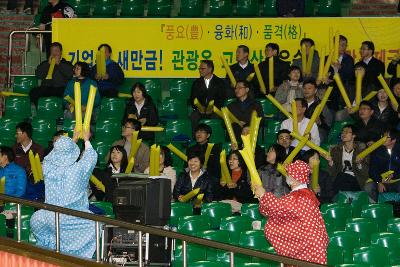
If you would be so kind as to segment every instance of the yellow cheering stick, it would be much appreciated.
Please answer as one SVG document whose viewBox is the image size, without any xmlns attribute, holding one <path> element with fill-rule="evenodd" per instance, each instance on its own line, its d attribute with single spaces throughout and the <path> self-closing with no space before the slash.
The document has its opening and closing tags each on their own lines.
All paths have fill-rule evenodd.
<svg viewBox="0 0 400 267">
<path fill-rule="evenodd" d="M 194 189 L 188 193 L 183 196 L 180 201 L 182 202 L 186 202 L 190 200 L 194 197 L 199 194 L 200 190 L 200 188 L 195 188 L 197 189 Z"/>
<path fill-rule="evenodd" d="M 240 121 L 239 120 L 229 109 L 230 108 L 225 107 L 224 108 L 226 111 L 232 123 L 236 123 L 240 125 Z"/>
<path fill-rule="evenodd" d="M 118 97 L 123 98 L 132 98 L 132 95 L 131 94 L 123 93 L 118 93 Z"/>
<path fill-rule="evenodd" d="M 283 165 L 279 163 L 277 165 L 277 171 L 281 173 L 282 175 L 282 176 L 286 177 L 287 175 L 287 173 Z"/>
<path fill-rule="evenodd" d="M 319 152 L 319 154 L 325 158 L 326 158 L 330 157 L 330 153 L 319 146 L 318 146 L 309 140 L 306 143 L 306 145 L 312 149 L 313 149 Z M 301 141 L 303 137 L 296 133 L 292 132 L 291 131 L 290 135 L 300 141 Z"/>
<path fill-rule="evenodd" d="M 228 109 L 225 107 L 223 107 L 222 110 L 223 117 L 225 125 L 227 129 L 229 137 L 230 137 L 231 143 L 237 146 L 237 141 L 233 130 L 231 121 L 228 115 Z"/>
<path fill-rule="evenodd" d="M 236 85 L 236 81 L 232 72 L 228 64 L 223 55 L 220 56 L 221 60 L 221 61 L 230 81 L 234 88 Z"/>
<path fill-rule="evenodd" d="M 363 99 L 363 101 L 369 101 L 376 96 L 377 92 L 378 91 L 372 91 L 366 95 Z"/>
<path fill-rule="evenodd" d="M 254 157 L 251 152 L 251 146 L 249 136 L 244 136 L 242 135 L 241 137 L 244 145 L 243 149 L 239 151 L 243 158 L 247 166 L 250 173 L 250 175 L 251 185 L 253 189 L 256 185 L 262 185 L 262 182 L 259 176 L 259 174 L 256 168 L 255 164 Z"/>
<path fill-rule="evenodd" d="M 319 176 L 319 165 L 320 165 L 319 161 L 313 160 L 312 169 L 311 186 L 313 191 L 316 192 L 318 188 L 319 182 L 318 184 Z"/>
<path fill-rule="evenodd" d="M 325 48 L 324 46 L 321 50 L 320 60 L 317 79 L 318 80 L 322 81 L 323 77 L 324 68 L 325 60 Z"/>
<path fill-rule="evenodd" d="M 325 63 L 323 72 L 322 79 L 329 78 L 327 77 L 328 75 L 329 69 L 332 63 L 333 54 L 333 50 L 332 49 L 329 53 L 326 63 Z"/>
<path fill-rule="evenodd" d="M 201 105 L 197 98 L 194 99 L 194 104 L 197 108 L 200 113 L 204 114 L 205 112 L 205 107 Z"/>
<path fill-rule="evenodd" d="M 255 72 L 254 72 L 250 74 L 249 74 L 246 79 L 246 81 L 251 82 L 253 79 L 255 75 Z"/>
<path fill-rule="evenodd" d="M 134 157 L 130 158 L 129 157 L 128 164 L 125 170 L 125 174 L 129 174 L 133 172 L 132 171 L 134 167 Z"/>
<path fill-rule="evenodd" d="M 310 133 L 314 124 L 316 120 L 319 116 L 322 111 L 321 104 L 318 104 L 313 113 L 308 123 L 304 132 L 304 134 L 306 134 Z"/>
<path fill-rule="evenodd" d="M 333 77 L 336 82 L 338 88 L 341 94 L 347 108 L 350 109 L 352 108 L 352 106 L 349 98 L 343 84 L 339 74 L 337 72 Z"/>
<path fill-rule="evenodd" d="M 222 150 L 220 154 L 220 158 L 221 172 L 221 181 L 224 181 L 225 184 L 231 184 L 232 182 L 231 176 L 229 170 L 227 166 L 226 157 L 226 151 L 224 150 Z"/>
<path fill-rule="evenodd" d="M 91 175 L 90 178 L 90 180 L 100 191 L 105 192 L 105 187 L 103 183 L 96 177 L 93 175 Z"/>
<path fill-rule="evenodd" d="M 51 80 L 53 75 L 55 64 L 55 58 L 51 57 L 50 62 L 50 64 L 48 72 L 45 79 L 47 80 Z"/>
<path fill-rule="evenodd" d="M 0 96 L 6 97 L 13 96 L 28 96 L 28 94 L 18 93 L 10 92 L 2 91 L 1 93 L 0 91 Z"/>
<path fill-rule="evenodd" d="M 400 78 L 400 63 L 397 63 L 396 70 L 396 78 Z"/>
<path fill-rule="evenodd" d="M 153 162 L 150 162 L 153 168 L 153 171 L 152 176 L 159 176 L 160 174 L 159 168 L 160 164 L 160 146 L 158 146 L 154 144 L 152 147 L 154 146 L 153 153 Z"/>
<path fill-rule="evenodd" d="M 213 112 L 218 115 L 221 119 L 223 119 L 223 115 L 220 109 L 219 109 L 215 106 L 213 106 Z"/>
<path fill-rule="evenodd" d="M 39 180 L 43 180 L 43 174 L 42 167 L 39 154 L 37 153 L 35 156 L 35 161 L 36 169 L 38 174 L 38 178 Z"/>
<path fill-rule="evenodd" d="M 310 74 L 312 73 L 312 65 L 314 54 L 314 46 L 312 46 L 309 51 L 309 56 L 308 56 L 306 65 L 307 73 Z"/>
<path fill-rule="evenodd" d="M 211 100 L 208 104 L 206 109 L 206 113 L 212 113 L 213 112 L 214 100 Z"/>
<path fill-rule="evenodd" d="M 72 98 L 68 95 L 64 97 L 64 101 L 65 100 L 71 105 L 70 108 L 70 112 L 73 113 L 75 109 L 75 102 L 73 98 Z"/>
<path fill-rule="evenodd" d="M 267 94 L 266 97 L 267 99 L 271 101 L 271 103 L 275 105 L 287 118 L 292 118 L 292 115 L 277 101 L 271 94 Z"/>
<path fill-rule="evenodd" d="M 356 106 L 358 107 L 360 105 L 362 92 L 362 78 L 363 80 L 362 73 L 360 71 L 356 71 L 356 92 L 355 96 Z"/>
<path fill-rule="evenodd" d="M 274 57 L 272 56 L 270 57 L 269 58 L 269 88 L 270 92 L 273 91 L 275 86 L 274 81 Z"/>
<path fill-rule="evenodd" d="M 333 86 L 329 86 L 324 95 L 320 103 L 321 107 L 322 111 L 325 106 L 333 89 Z"/>
<path fill-rule="evenodd" d="M 308 74 L 307 65 L 306 51 L 306 47 L 304 43 L 301 47 L 301 57 L 302 69 L 303 75 L 307 75 Z"/>
<path fill-rule="evenodd" d="M 256 111 L 253 111 L 252 114 L 250 126 L 250 135 L 251 147 L 251 151 L 254 155 L 257 142 L 258 134 L 259 130 L 259 126 L 261 121 L 261 117 L 258 117 Z"/>
<path fill-rule="evenodd" d="M 378 79 L 380 82 L 383 88 L 387 94 L 391 102 L 394 107 L 394 108 L 397 112 L 399 104 L 389 87 L 386 82 L 381 73 L 378 77 Z"/>
<path fill-rule="evenodd" d="M 302 137 L 300 142 L 298 144 L 287 157 L 283 163 L 286 164 L 288 164 L 292 162 L 294 158 L 300 151 L 305 145 L 307 143 L 308 139 L 308 135 L 306 135 Z"/>
<path fill-rule="evenodd" d="M 194 207 L 199 208 L 201 207 L 204 196 L 203 192 L 202 194 L 198 194 L 195 199 L 194 202 Z"/>
<path fill-rule="evenodd" d="M 382 182 L 385 182 L 390 175 L 394 174 L 394 171 L 392 170 L 390 170 L 381 174 Z"/>
<path fill-rule="evenodd" d="M 293 124 L 292 129 L 293 127 L 293 132 L 298 133 L 298 123 L 297 108 L 297 104 L 295 100 L 293 100 L 291 104 L 292 114 L 292 120 Z"/>
<path fill-rule="evenodd" d="M 82 122 L 82 118 L 81 99 L 81 89 L 80 84 L 79 82 L 75 82 L 74 85 L 75 111 L 75 128 L 77 132 L 80 132 L 80 134 L 79 138 L 82 138 L 82 133 L 83 127 Z"/>
<path fill-rule="evenodd" d="M 175 154 L 184 161 L 187 162 L 187 156 L 172 144 L 171 143 L 167 145 L 167 149 L 168 147 L 172 153 L 173 152 Z"/>
<path fill-rule="evenodd" d="M 38 183 L 40 180 L 40 179 L 36 166 L 35 157 L 32 150 L 29 150 L 29 155 L 28 155 L 31 168 L 33 177 L 34 179 L 34 184 Z"/>
<path fill-rule="evenodd" d="M 128 154 L 128 159 L 134 157 L 137 150 L 137 148 L 134 148 L 137 146 L 139 131 L 134 130 L 132 133 L 131 139 L 130 141 L 131 145 L 131 149 L 129 155 Z"/>
<path fill-rule="evenodd" d="M 94 102 L 97 90 L 96 86 L 90 85 L 90 87 L 88 99 L 86 107 L 85 115 L 84 119 L 83 128 L 85 131 L 90 131 L 91 118 L 92 116 L 94 106 Z"/>
<path fill-rule="evenodd" d="M 387 138 L 387 136 L 382 137 L 382 138 L 375 142 L 364 150 L 357 155 L 356 158 L 358 161 L 363 159 L 368 155 L 381 146 L 386 142 Z"/>
<path fill-rule="evenodd" d="M 160 132 L 164 131 L 164 127 L 158 126 L 142 126 L 141 129 L 141 131 L 146 132 Z"/>
<path fill-rule="evenodd" d="M 96 62 L 97 66 L 96 67 L 97 73 L 100 78 L 104 78 L 104 77 L 106 73 L 106 66 L 105 49 L 103 45 L 97 53 L 96 58 Z"/>
<path fill-rule="evenodd" d="M 211 152 L 213 148 L 214 144 L 212 143 L 208 143 L 207 146 L 205 153 L 205 157 L 203 166 L 205 167 L 203 168 L 207 168 L 207 163 L 208 165 L 209 158 L 211 154 Z"/>
<path fill-rule="evenodd" d="M 258 63 L 255 62 L 254 66 L 255 70 L 255 72 L 257 79 L 259 83 L 260 89 L 263 94 L 266 94 L 266 87 L 260 71 L 259 68 Z"/>
<path fill-rule="evenodd" d="M 0 178 L 0 194 L 5 194 L 5 176 L 4 176 Z M 3 205 L 3 201 L 0 201 L 0 205 Z"/>
</svg>

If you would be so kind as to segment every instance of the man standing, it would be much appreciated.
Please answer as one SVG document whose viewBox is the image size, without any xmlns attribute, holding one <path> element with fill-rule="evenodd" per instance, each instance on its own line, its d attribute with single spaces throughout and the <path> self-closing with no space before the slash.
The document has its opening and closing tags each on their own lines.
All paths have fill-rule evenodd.
<svg viewBox="0 0 400 267">
<path fill-rule="evenodd" d="M 317 51 L 315 50 L 314 51 L 313 58 L 310 60 L 312 60 L 311 73 L 307 74 L 304 73 L 304 70 L 302 70 L 303 78 L 312 78 L 317 79 L 320 61 L 320 59 Z M 303 38 L 300 43 L 300 47 L 305 47 L 306 54 L 306 58 L 307 62 L 309 60 L 310 52 L 311 48 L 314 47 L 315 48 L 315 44 L 313 40 L 309 38 Z M 291 65 L 301 68 L 302 66 L 302 59 L 301 57 L 293 60 L 293 64 Z M 298 54 L 301 56 L 301 53 Z"/>
<path fill-rule="evenodd" d="M 297 160 L 286 167 L 287 174 L 286 181 L 291 189 L 290 193 L 281 198 L 277 198 L 270 192 L 266 192 L 262 185 L 255 186 L 255 195 L 260 200 L 259 209 L 262 215 L 268 218 L 264 231 L 267 239 L 271 243 L 278 255 L 321 264 L 327 264 L 326 252 L 328 244 L 328 237 L 322 216 L 319 210 L 319 202 L 314 193 L 306 187 L 309 182 L 310 168 L 308 164 L 302 161 Z"/>
<path fill-rule="evenodd" d="M 385 71 L 385 66 L 383 62 L 378 59 L 374 57 L 375 47 L 374 48 L 374 43 L 370 41 L 363 41 L 360 50 L 361 59 L 360 62 L 363 62 L 368 65 L 366 70 L 365 77 L 365 83 L 373 85 L 374 89 L 380 89 L 381 85 L 377 77 L 381 74 L 384 75 Z"/>
</svg>

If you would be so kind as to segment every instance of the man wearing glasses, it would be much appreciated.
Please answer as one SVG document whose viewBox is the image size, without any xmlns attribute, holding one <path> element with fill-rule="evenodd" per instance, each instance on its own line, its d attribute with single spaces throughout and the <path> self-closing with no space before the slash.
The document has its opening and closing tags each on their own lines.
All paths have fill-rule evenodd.
<svg viewBox="0 0 400 267">
<path fill-rule="evenodd" d="M 384 75 L 385 71 L 385 66 L 383 62 L 378 59 L 374 57 L 375 47 L 374 48 L 374 43 L 370 41 L 363 41 L 360 50 L 361 59 L 360 62 L 364 62 L 367 66 L 366 72 L 365 75 L 365 79 L 364 79 L 367 84 L 372 84 L 376 90 L 381 88 L 380 81 L 376 78 L 380 74 Z"/>
</svg>

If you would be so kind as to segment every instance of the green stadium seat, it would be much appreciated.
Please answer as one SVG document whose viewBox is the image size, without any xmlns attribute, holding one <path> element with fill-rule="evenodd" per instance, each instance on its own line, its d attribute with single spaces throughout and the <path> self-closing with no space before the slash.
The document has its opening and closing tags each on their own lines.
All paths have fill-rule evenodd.
<svg viewBox="0 0 400 267">
<path fill-rule="evenodd" d="M 117 12 L 117 5 L 116 0 L 95 0 L 94 3 L 94 8 L 93 12 L 92 17 L 99 18 L 111 18 L 116 16 Z"/>
<path fill-rule="evenodd" d="M 388 218 L 387 228 L 387 232 L 396 233 L 400 233 L 400 218 L 390 218 L 389 220 Z"/>
<path fill-rule="evenodd" d="M 229 98 L 224 101 L 224 106 L 227 106 L 231 103 L 237 100 L 235 99 L 237 98 Z"/>
<path fill-rule="evenodd" d="M 345 229 L 346 219 L 352 217 L 352 214 L 351 205 L 346 203 L 332 203 L 330 204 L 322 204 L 321 207 L 321 212 L 324 219 L 330 219 L 334 222 L 336 230 L 343 230 Z"/>
<path fill-rule="evenodd" d="M 171 4 L 171 0 L 149 0 L 148 3 L 148 11 L 147 16 L 150 17 L 169 17 L 171 13 L 171 9 L 172 5 Z"/>
<path fill-rule="evenodd" d="M 143 83 L 146 89 L 147 93 L 147 94 L 151 96 L 154 103 L 159 103 L 161 102 L 162 92 L 161 83 L 160 79 L 156 78 L 141 78 L 136 81 Z M 134 83 L 130 86 L 132 87 L 134 84 Z"/>
<path fill-rule="evenodd" d="M 208 16 L 213 17 L 230 17 L 232 13 L 232 0 L 210 0 L 209 11 Z"/>
<path fill-rule="evenodd" d="M 243 203 L 241 209 L 241 216 L 247 216 L 253 219 L 254 220 L 262 220 L 263 218 L 263 217 L 259 212 L 259 206 L 260 205 L 256 204 Z"/>
<path fill-rule="evenodd" d="M 336 225 L 333 219 L 325 218 L 324 217 L 324 222 L 326 229 L 327 233 L 328 231 L 328 237 L 330 234 L 331 233 L 335 231 L 337 231 L 340 230 L 336 228 Z"/>
<path fill-rule="evenodd" d="M 62 98 L 54 97 L 40 97 L 38 103 L 37 112 L 37 116 L 41 118 L 56 119 L 62 118 L 63 116 L 63 100 Z"/>
<path fill-rule="evenodd" d="M 32 124 L 33 132 L 32 139 L 37 143 L 43 146 L 43 147 L 47 147 L 53 136 L 57 130 L 56 126 L 56 122 L 55 119 L 42 119 L 38 117 L 36 117 L 32 120 Z"/>
<path fill-rule="evenodd" d="M 6 98 L 5 105 L 5 114 L 3 114 L 9 118 L 12 118 L 16 120 L 21 120 L 31 117 L 31 105 L 29 97 L 21 96 L 11 96 Z"/>
<path fill-rule="evenodd" d="M 203 119 L 205 120 L 200 120 L 200 123 L 204 123 L 210 126 L 212 130 L 212 132 L 211 136 L 209 140 L 212 143 L 224 143 L 225 141 L 225 131 L 223 125 L 223 121 L 218 119 Z"/>
<path fill-rule="evenodd" d="M 29 242 L 30 228 L 30 220 L 32 215 L 30 214 L 23 214 L 25 215 L 21 215 L 21 241 L 28 242 Z M 12 229 L 14 240 L 17 240 L 17 220 L 15 220 L 14 224 L 14 228 Z"/>
<path fill-rule="evenodd" d="M 258 15 L 259 9 L 259 1 L 257 0 L 237 0 L 237 4 L 236 15 L 242 17 L 254 17 Z"/>
<path fill-rule="evenodd" d="M 176 119 L 178 120 L 168 120 L 167 123 L 165 130 L 165 137 L 168 142 L 173 141 L 180 142 L 186 142 L 190 139 L 192 138 L 192 133 L 191 124 L 190 120 L 180 119 Z"/>
<path fill-rule="evenodd" d="M 108 217 L 114 217 L 114 215 L 113 204 L 111 202 L 99 201 L 92 201 L 89 203 L 101 209 L 105 212 L 105 216 Z"/>
<path fill-rule="evenodd" d="M 305 0 L 305 16 L 310 17 L 314 16 L 314 4 L 313 0 Z"/>
<path fill-rule="evenodd" d="M 232 209 L 230 204 L 221 202 L 212 202 L 210 203 L 204 203 L 201 208 L 201 214 L 210 218 L 211 224 L 211 228 L 214 229 L 219 229 L 222 217 L 223 219 L 232 215 Z"/>
<path fill-rule="evenodd" d="M 34 76 L 16 76 L 14 77 L 13 86 L 13 92 L 18 93 L 20 93 L 29 94 L 30 90 L 38 86 L 38 79 Z"/>
<path fill-rule="evenodd" d="M 178 227 L 177 229 L 179 233 L 187 234 L 190 235 L 194 235 L 194 233 L 201 231 L 210 230 L 211 225 L 210 218 L 206 216 L 200 215 L 194 215 L 192 216 L 188 216 L 180 217 L 178 223 Z"/>
<path fill-rule="evenodd" d="M 161 119 L 186 119 L 188 118 L 188 114 L 187 104 L 186 100 L 178 98 L 172 98 L 168 97 L 162 101 L 162 105 L 159 109 L 159 115 Z"/>
<path fill-rule="evenodd" d="M 6 224 L 6 218 L 4 214 L 0 214 L 0 237 L 7 237 Z"/>
<path fill-rule="evenodd" d="M 367 267 L 370 265 L 360 264 L 337 264 L 339 265 L 335 265 L 335 267 Z"/>
<path fill-rule="evenodd" d="M 400 251 L 400 234 L 390 233 L 386 232 L 382 232 L 380 233 L 376 233 L 372 234 L 371 239 L 371 244 L 376 245 L 387 248 L 389 252 L 390 263 L 393 264 L 399 264 L 400 262 L 400 256 L 398 252 Z"/>
<path fill-rule="evenodd" d="M 372 234 L 378 232 L 378 227 L 376 221 L 375 221 L 371 218 L 350 218 L 352 219 L 347 219 L 347 222 L 345 228 L 346 231 L 351 231 L 356 233 L 359 235 L 361 244 L 362 246 L 366 246 L 370 244 L 370 239 Z"/>
<path fill-rule="evenodd" d="M 201 238 L 207 239 L 224 243 L 228 243 L 230 242 L 229 235 L 229 231 L 223 230 L 209 230 L 205 231 L 197 232 L 196 235 L 197 236 Z M 229 253 L 226 251 L 213 248 L 209 247 L 208 246 L 206 250 L 207 260 L 209 261 L 228 262 L 229 260 Z"/>
<path fill-rule="evenodd" d="M 97 141 L 96 139 L 96 141 L 92 143 L 94 148 L 98 154 L 98 159 L 97 166 L 102 169 L 107 165 L 107 163 L 105 159 L 111 147 L 111 144 L 113 144 L 109 141 L 103 142 L 105 141 Z"/>
<path fill-rule="evenodd" d="M 330 244 L 327 249 L 327 257 L 328 265 L 330 266 L 334 266 L 339 264 L 343 264 L 343 250 L 342 248 L 335 245 L 332 245 Z"/>
<path fill-rule="evenodd" d="M 15 142 L 16 126 L 20 121 L 17 120 L 17 119 L 5 117 L 1 117 L 3 118 L 0 118 L 0 130 L 1 134 L 0 136 L 0 140 L 5 141 L 10 141 Z"/>
<path fill-rule="evenodd" d="M 125 18 L 134 17 L 143 17 L 144 15 L 144 0 L 122 0 L 121 6 L 121 10 L 120 17 L 127 17 Z"/>
<path fill-rule="evenodd" d="M 201 0 L 181 0 L 179 16 L 182 17 L 201 17 L 203 14 L 203 1 Z"/>
<path fill-rule="evenodd" d="M 190 99 L 192 83 L 190 80 L 186 79 L 170 79 L 169 83 L 169 87 L 170 97 L 173 98 L 179 98 L 183 100 L 187 100 L 189 105 L 190 105 L 189 101 Z"/>
<path fill-rule="evenodd" d="M 189 216 L 193 214 L 193 207 L 191 203 L 173 202 L 171 204 L 171 213 L 169 223 L 170 226 L 176 227 L 178 226 L 178 222 L 180 217 Z"/>
<path fill-rule="evenodd" d="M 265 237 L 263 230 L 252 230 L 246 231 L 240 233 L 239 247 L 240 246 L 248 248 L 274 254 L 275 252 L 272 246 Z M 253 262 L 260 262 L 269 264 L 271 266 L 279 266 L 279 264 L 272 261 L 262 259 L 254 258 L 254 257 L 250 260 Z M 235 262 L 239 263 L 248 261 L 249 256 L 242 255 L 238 254 L 240 255 L 235 255 Z"/>
<path fill-rule="evenodd" d="M 276 0 L 265 0 L 263 1 L 262 10 L 262 16 L 267 17 L 277 17 L 277 13 Z"/>
<path fill-rule="evenodd" d="M 257 101 L 262 105 L 265 118 L 266 117 L 270 117 L 270 118 L 274 117 L 278 115 L 279 111 L 272 103 L 269 99 L 265 98 L 257 99 Z"/>
<path fill-rule="evenodd" d="M 82 17 L 89 17 L 90 13 L 90 8 L 91 8 L 90 4 L 90 0 L 67 0 L 66 2 L 71 5 L 74 9 L 77 16 L 81 18 Z"/>
<path fill-rule="evenodd" d="M 195 244 L 187 243 L 187 251 L 186 255 L 187 257 L 187 261 L 190 265 L 196 262 L 203 261 L 207 260 L 206 259 L 206 248 L 203 246 Z M 175 250 L 174 253 L 174 258 L 172 264 L 172 266 L 183 266 L 183 264 L 182 245 L 177 245 Z"/>
<path fill-rule="evenodd" d="M 329 16 L 340 16 L 341 14 L 341 5 L 340 0 L 319 0 L 318 6 L 318 10 L 317 15 L 320 16 L 328 17 Z"/>
<path fill-rule="evenodd" d="M 361 215 L 361 210 L 363 205 L 365 205 L 369 204 L 369 198 L 368 194 L 364 191 L 355 192 L 347 191 L 340 191 L 335 197 L 337 203 L 350 203 L 352 207 L 352 213 L 353 217 L 360 217 Z"/>
<path fill-rule="evenodd" d="M 24 215 L 32 215 L 35 211 L 34 207 L 22 205 L 21 208 L 21 214 Z M 4 204 L 4 210 L 7 210 L 16 211 L 17 207 L 17 204 L 15 203 L 11 203 L 9 202 Z"/>
<path fill-rule="evenodd" d="M 265 133 L 269 138 L 267 138 L 267 140 L 271 138 L 275 140 L 276 139 L 276 135 L 278 131 L 279 131 L 281 126 L 281 122 L 277 120 L 269 120 L 268 119 L 266 128 Z"/>
<path fill-rule="evenodd" d="M 221 265 L 222 264 L 218 262 L 208 261 L 198 261 L 190 263 L 189 262 L 189 267 L 220 267 Z"/>
<path fill-rule="evenodd" d="M 385 203 L 381 203 L 379 204 L 372 204 L 366 205 L 362 207 L 361 216 L 361 217 L 368 218 L 373 218 L 378 223 L 378 227 L 379 231 L 385 231 L 387 227 L 387 222 L 389 218 L 393 218 L 393 206 L 390 204 Z"/>
<path fill-rule="evenodd" d="M 346 263 L 352 263 L 353 261 L 352 257 L 354 249 L 358 247 L 360 247 L 360 238 L 357 234 L 353 232 L 343 231 L 335 231 L 333 232 L 332 232 L 329 238 L 329 245 L 332 246 L 334 245 L 343 249 L 343 262 Z"/>
<path fill-rule="evenodd" d="M 62 130 L 66 131 L 67 132 L 69 137 L 73 137 L 73 134 L 75 126 L 75 120 L 71 119 L 64 119 L 63 121 Z"/>
<path fill-rule="evenodd" d="M 328 138 L 328 143 L 332 144 L 336 144 L 339 142 L 342 129 L 345 125 L 355 122 L 351 119 L 347 120 L 339 121 L 335 121 L 329 133 Z"/>
<path fill-rule="evenodd" d="M 230 239 L 231 243 L 235 245 L 239 243 L 240 233 L 244 231 L 252 230 L 252 220 L 250 217 L 244 216 L 233 216 L 231 217 L 223 218 L 221 219 L 220 228 L 222 230 L 226 230 L 230 232 Z"/>
<path fill-rule="evenodd" d="M 121 121 L 123 118 L 125 110 L 126 100 L 127 99 L 121 98 L 103 98 L 102 100 L 98 117 L 102 119 L 112 119 Z"/>
<path fill-rule="evenodd" d="M 124 78 L 124 80 L 123 82 L 118 89 L 119 93 L 122 93 L 131 95 L 131 89 L 134 84 L 136 79 L 132 78 Z"/>
<path fill-rule="evenodd" d="M 386 248 L 374 245 L 371 245 L 367 247 L 354 248 L 353 259 L 354 264 L 355 263 L 364 264 L 375 266 L 381 266 L 388 265 L 390 264 L 389 253 L 387 249 Z"/>
</svg>

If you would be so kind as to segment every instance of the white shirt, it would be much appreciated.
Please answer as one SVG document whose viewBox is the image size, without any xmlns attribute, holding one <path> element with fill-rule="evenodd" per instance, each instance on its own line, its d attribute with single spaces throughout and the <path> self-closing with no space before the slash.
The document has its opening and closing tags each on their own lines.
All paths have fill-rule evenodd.
<svg viewBox="0 0 400 267">
<path fill-rule="evenodd" d="M 343 172 L 348 174 L 354 176 L 353 168 L 352 164 L 352 160 L 354 151 L 354 148 L 351 152 L 347 152 L 344 146 L 343 145 L 342 160 L 342 168 Z"/>
<path fill-rule="evenodd" d="M 135 104 L 137 111 L 139 117 L 140 115 L 141 110 L 144 105 L 144 101 L 145 103 L 144 99 L 141 104 L 138 104 L 135 100 Z"/>
<path fill-rule="evenodd" d="M 311 136 L 311 142 L 317 145 L 318 147 L 320 144 L 320 138 L 318 128 L 316 124 L 314 123 L 312 127 L 310 132 Z M 303 135 L 306 129 L 309 119 L 307 118 L 303 118 L 303 120 L 299 122 L 298 123 L 298 130 L 300 135 Z M 293 130 L 293 120 L 290 118 L 283 121 L 280 129 L 286 129 L 292 132 Z M 300 142 L 296 139 L 294 139 L 291 144 L 291 145 L 295 147 Z M 304 146 L 302 150 L 307 150 L 311 149 L 308 146 Z"/>
<path fill-rule="evenodd" d="M 372 58 L 372 55 L 371 57 L 364 59 L 363 60 L 364 63 L 368 65 L 368 64 Z"/>
<path fill-rule="evenodd" d="M 25 148 L 21 142 L 21 146 L 25 153 L 28 151 L 29 151 L 30 147 L 31 148 L 33 141 L 32 143 L 32 138 L 30 142 Z"/>
<path fill-rule="evenodd" d="M 120 172 L 120 168 L 116 169 L 112 163 L 110 163 L 109 166 L 110 168 L 111 166 L 112 174 L 119 174 Z"/>
<path fill-rule="evenodd" d="M 207 89 L 209 86 L 209 84 L 212 78 L 213 78 L 213 74 L 209 79 L 204 78 L 205 84 Z"/>
<path fill-rule="evenodd" d="M 310 102 L 307 102 L 309 108 L 315 101 L 316 100 L 314 100 Z"/>
<path fill-rule="evenodd" d="M 203 173 L 203 172 L 200 168 L 200 172 L 199 175 L 195 178 L 193 178 L 191 171 L 189 171 L 189 175 L 191 180 L 192 188 L 193 189 L 195 184 L 198 179 Z"/>
<path fill-rule="evenodd" d="M 339 55 L 338 60 L 339 63 L 341 63 L 343 59 L 343 55 Z"/>
<path fill-rule="evenodd" d="M 248 61 L 244 64 L 240 64 L 242 63 L 238 62 L 240 67 L 243 69 L 245 69 L 248 65 L 249 62 Z"/>
<path fill-rule="evenodd" d="M 302 189 L 308 188 L 307 185 L 308 184 L 301 184 L 291 190 L 291 192 L 292 192 Z"/>
</svg>

